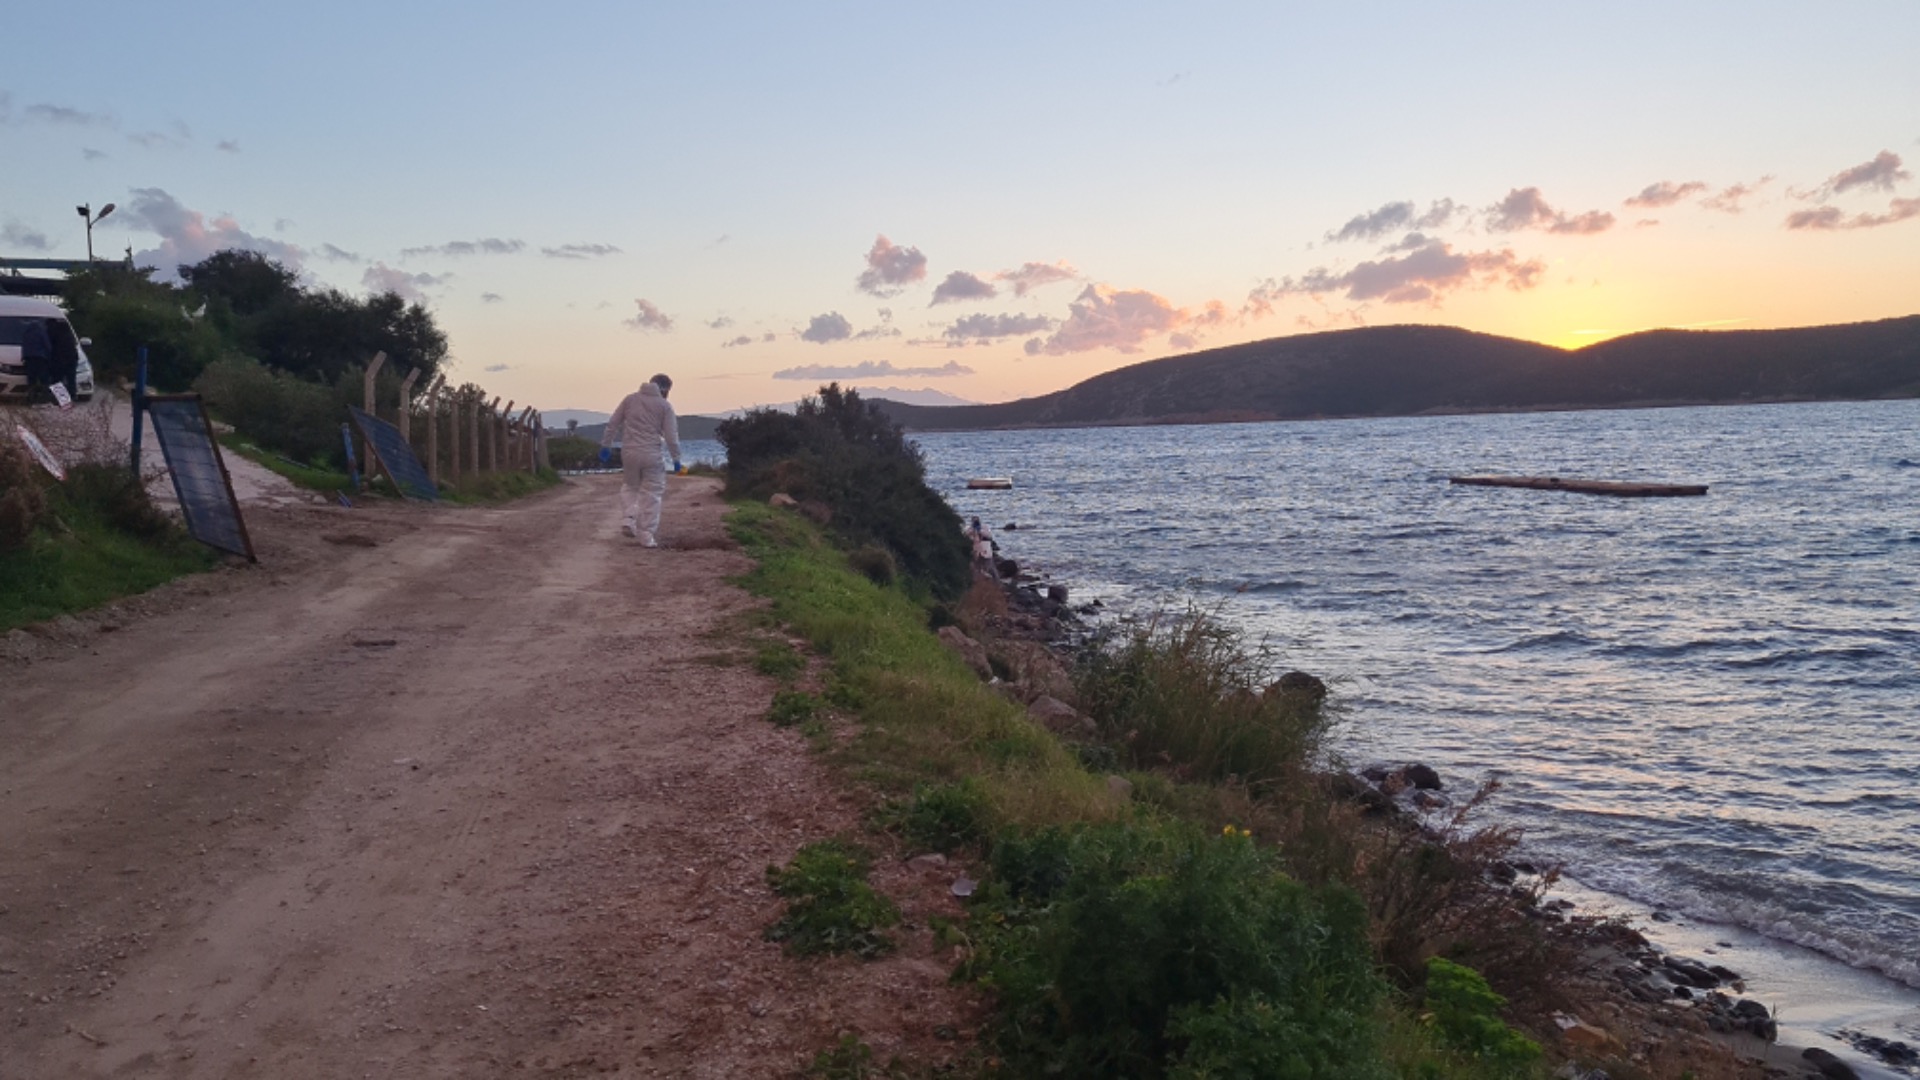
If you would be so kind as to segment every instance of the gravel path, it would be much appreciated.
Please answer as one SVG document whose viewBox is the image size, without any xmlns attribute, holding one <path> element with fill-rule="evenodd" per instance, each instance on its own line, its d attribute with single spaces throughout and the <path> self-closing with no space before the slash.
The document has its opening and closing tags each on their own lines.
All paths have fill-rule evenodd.
<svg viewBox="0 0 1920 1080">
<path fill-rule="evenodd" d="M 927 1063 L 955 1052 L 974 1007 L 945 983 L 948 966 L 923 928 L 906 931 L 901 952 L 879 963 L 789 960 L 759 935 L 779 911 L 763 872 L 805 842 L 857 827 L 858 806 L 830 784 L 799 738 L 762 720 L 774 686 L 751 670 L 741 617 L 755 602 L 727 580 L 748 566 L 724 538 L 715 483 L 675 479 L 659 551 L 615 536 L 613 478 L 594 477 L 503 508 L 252 506 L 247 513 L 262 565 L 229 568 L 40 632 L 0 661 L 0 1077 L 786 1076 L 842 1031 Z M 903 904 L 911 928 L 951 904 L 939 875 L 887 860 L 875 878 Z"/>
</svg>

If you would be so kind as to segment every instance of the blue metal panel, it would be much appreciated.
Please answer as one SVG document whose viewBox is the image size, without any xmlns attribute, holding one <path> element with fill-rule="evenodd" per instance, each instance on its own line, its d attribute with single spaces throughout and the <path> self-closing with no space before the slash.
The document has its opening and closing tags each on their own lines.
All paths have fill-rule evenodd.
<svg viewBox="0 0 1920 1080">
<path fill-rule="evenodd" d="M 155 435 L 166 461 L 189 533 L 196 539 L 218 549 L 256 561 L 229 478 L 198 395 L 147 396 L 142 407 L 152 421 Z"/>
<path fill-rule="evenodd" d="M 439 497 L 437 488 L 397 427 L 350 405 L 348 411 L 355 425 L 372 448 L 373 454 L 405 497 L 433 501 Z M 370 462 L 366 469 L 370 478 L 372 471 Z"/>
</svg>

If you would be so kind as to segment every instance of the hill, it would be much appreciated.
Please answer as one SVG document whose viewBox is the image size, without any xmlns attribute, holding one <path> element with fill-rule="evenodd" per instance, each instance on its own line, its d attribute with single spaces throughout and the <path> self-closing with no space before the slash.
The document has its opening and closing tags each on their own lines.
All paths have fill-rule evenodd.
<svg viewBox="0 0 1920 1080">
<path fill-rule="evenodd" d="M 677 432 L 683 441 L 714 439 L 719 418 L 694 415 L 682 415 L 677 417 Z M 582 423 L 572 434 L 598 443 L 605 428 L 605 415 L 600 422 L 590 424 Z M 550 431 L 564 432 L 564 428 L 549 427 Z"/>
<path fill-rule="evenodd" d="M 1647 331 L 1571 350 L 1443 326 L 1393 326 L 1326 332 L 1274 339 L 1139 363 L 1100 375 L 1053 394 L 994 405 L 928 407 L 881 400 L 883 409 L 910 430 L 1212 422 L 1781 401 L 1848 400 L 1920 396 L 1920 315 L 1865 323 L 1762 331 Z"/>
</svg>

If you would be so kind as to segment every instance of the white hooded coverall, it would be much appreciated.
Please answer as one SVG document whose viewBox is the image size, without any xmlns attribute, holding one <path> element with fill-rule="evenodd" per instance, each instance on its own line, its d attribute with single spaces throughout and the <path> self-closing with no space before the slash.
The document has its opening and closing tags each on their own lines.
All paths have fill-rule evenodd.
<svg viewBox="0 0 1920 1080">
<path fill-rule="evenodd" d="M 624 524 L 634 528 L 642 542 L 653 540 L 658 530 L 667 472 L 660 452 L 663 442 L 671 458 L 678 461 L 680 454 L 676 414 L 656 384 L 650 381 L 621 402 L 608 421 L 602 439 L 602 446 L 622 443 L 623 477 L 621 496 Z"/>
</svg>

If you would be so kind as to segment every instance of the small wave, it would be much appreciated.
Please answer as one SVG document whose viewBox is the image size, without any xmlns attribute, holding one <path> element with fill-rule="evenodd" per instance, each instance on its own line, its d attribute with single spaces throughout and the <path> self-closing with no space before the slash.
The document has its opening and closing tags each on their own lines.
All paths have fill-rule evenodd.
<svg viewBox="0 0 1920 1080">
<path fill-rule="evenodd" d="M 1886 649 L 1870 646 L 1852 646 L 1832 649 L 1789 649 L 1751 658 L 1730 658 L 1719 662 L 1725 667 L 1746 669 L 1765 668 L 1804 663 L 1837 660 L 1853 661 L 1877 659 L 1891 655 Z"/>
<path fill-rule="evenodd" d="M 1593 644 L 1592 640 L 1575 631 L 1557 631 L 1549 633 L 1527 636 L 1508 644 L 1480 651 L 1484 654 L 1491 655 L 1562 647 L 1567 646 L 1584 647 Z"/>
<path fill-rule="evenodd" d="M 1854 968 L 1878 972 L 1909 987 L 1920 989 L 1920 954 L 1860 936 L 1844 935 L 1819 922 L 1831 913 L 1792 910 L 1768 898 L 1740 896 L 1736 889 L 1717 889 L 1707 893 L 1686 888 L 1677 891 L 1655 887 L 1645 874 L 1631 872 L 1619 873 L 1569 866 L 1568 871 L 1575 879 L 1612 894 L 1701 921 L 1739 926 L 1774 940 L 1810 949 Z"/>
</svg>

